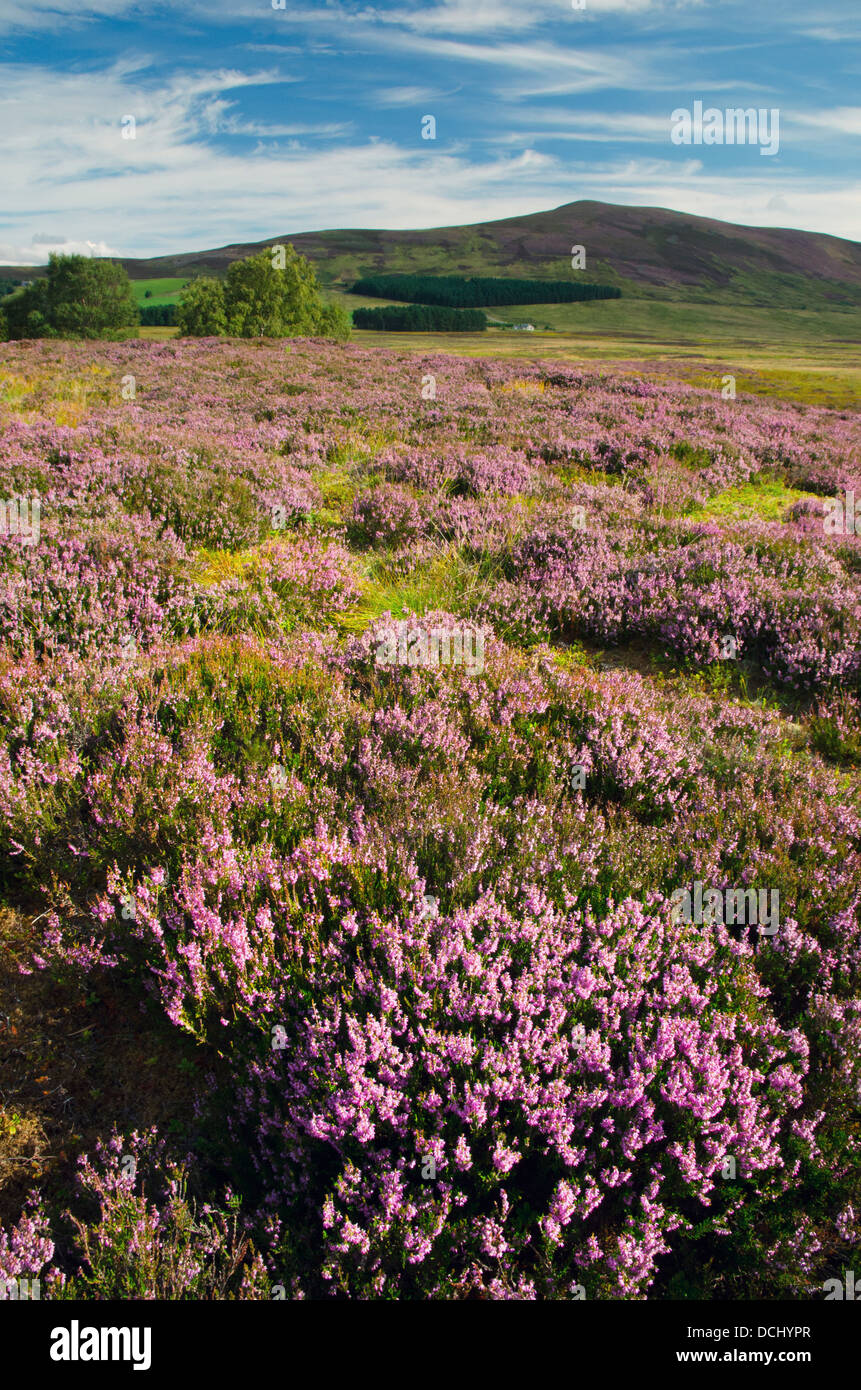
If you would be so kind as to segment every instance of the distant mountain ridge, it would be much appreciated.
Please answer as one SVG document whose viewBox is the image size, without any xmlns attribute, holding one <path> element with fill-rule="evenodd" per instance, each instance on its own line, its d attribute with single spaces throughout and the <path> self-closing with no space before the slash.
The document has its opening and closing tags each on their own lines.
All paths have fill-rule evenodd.
<svg viewBox="0 0 861 1390">
<path fill-rule="evenodd" d="M 573 275 L 619 286 L 625 294 L 662 299 L 697 299 L 707 302 L 741 302 L 798 307 L 861 305 L 861 243 L 829 235 L 784 228 L 753 228 L 661 208 L 626 206 L 579 200 L 548 211 L 471 225 L 417 230 L 351 229 L 281 234 L 262 241 L 146 259 L 120 258 L 132 279 L 223 273 L 231 262 L 279 242 L 288 242 L 314 262 L 322 284 L 343 289 L 362 276 L 381 271 L 476 275 L 504 275 L 550 279 Z M 585 247 L 586 268 L 574 272 L 571 267 L 572 247 Z M 33 273 L 34 267 L 0 267 L 0 274 Z"/>
</svg>

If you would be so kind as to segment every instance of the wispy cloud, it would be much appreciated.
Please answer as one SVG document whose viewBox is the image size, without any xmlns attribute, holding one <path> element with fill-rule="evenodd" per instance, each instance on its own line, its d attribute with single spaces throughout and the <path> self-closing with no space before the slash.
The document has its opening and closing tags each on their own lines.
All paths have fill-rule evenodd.
<svg viewBox="0 0 861 1390">
<path fill-rule="evenodd" d="M 374 95 L 374 99 L 379 106 L 388 107 L 413 107 L 425 103 L 434 97 L 435 93 L 432 88 L 415 86 L 379 88 Z"/>
<path fill-rule="evenodd" d="M 725 0 L 716 28 L 714 4 L 691 0 L 588 0 L 582 12 L 566 0 L 321 0 L 275 11 L 270 0 L 22 0 L 0 0 L 6 62 L 0 96 L 0 158 L 4 176 L 0 231 L 5 259 L 30 263 L 49 244 L 32 238 L 62 232 L 68 247 L 100 247 L 127 254 L 155 254 L 336 226 L 435 226 L 515 215 L 584 197 L 665 206 L 770 225 L 781 223 L 858 235 L 858 181 L 849 174 L 852 143 L 861 132 L 856 52 L 803 34 L 804 28 L 839 29 L 840 7 L 826 0 L 812 14 L 807 0 L 782 0 L 779 10 L 759 11 L 746 0 Z M 781 108 L 780 160 L 751 162 L 744 151 L 698 150 L 699 162 L 668 143 L 671 111 L 698 98 L 717 104 Z M 437 117 L 437 140 L 423 140 L 420 119 L 428 112 Z M 123 117 L 134 117 L 134 139 L 122 139 Z"/>
<path fill-rule="evenodd" d="M 102 18 L 121 16 L 133 8 L 136 0 L 87 0 L 84 5 L 75 0 L 0 0 L 0 33 L 24 30 L 30 32 L 61 27 L 90 25 Z"/>
<path fill-rule="evenodd" d="M 847 106 L 814 112 L 804 112 L 792 111 L 787 114 L 793 123 L 813 128 L 818 131 L 826 131 L 837 134 L 856 136 L 861 136 L 861 106 Z"/>
<path fill-rule="evenodd" d="M 427 38 L 409 34 L 393 34 L 385 40 L 387 46 L 394 51 L 421 53 L 426 59 L 431 57 L 488 67 L 564 76 L 575 90 L 590 90 L 599 87 L 617 87 L 634 88 L 637 81 L 637 60 L 634 54 L 602 49 L 580 50 L 542 41 L 490 44 L 469 43 L 456 40 Z"/>
</svg>

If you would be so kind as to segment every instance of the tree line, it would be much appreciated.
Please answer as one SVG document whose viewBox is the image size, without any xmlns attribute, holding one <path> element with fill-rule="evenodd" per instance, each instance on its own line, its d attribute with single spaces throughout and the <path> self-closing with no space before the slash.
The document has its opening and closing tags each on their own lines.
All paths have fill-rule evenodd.
<svg viewBox="0 0 861 1390">
<path fill-rule="evenodd" d="M 140 322 L 142 326 L 175 326 L 177 322 L 178 305 L 174 303 L 163 305 L 145 305 L 140 307 Z"/>
<path fill-rule="evenodd" d="M 496 306 L 506 304 L 531 304 L 619 298 L 622 292 L 613 286 L 566 281 L 547 281 L 493 277 L 436 276 L 412 274 L 377 274 L 358 280 L 351 288 L 350 293 L 422 304 L 456 307 Z"/>
<path fill-rule="evenodd" d="M 178 305 L 138 307 L 128 274 L 120 263 L 77 255 L 51 254 L 46 275 L 6 296 L 0 304 L 0 338 L 125 338 L 142 323 L 176 323 L 182 335 L 257 337 L 322 336 L 344 339 L 350 335 L 350 316 L 341 306 L 323 303 L 314 267 L 288 243 L 231 264 L 223 280 L 205 277 L 190 281 L 182 290 Z"/>
<path fill-rule="evenodd" d="M 481 331 L 487 328 L 487 317 L 478 309 L 459 310 L 447 307 L 418 304 L 401 306 L 396 305 L 373 308 L 358 308 L 353 311 L 353 324 L 355 328 L 382 331 L 435 331 L 464 332 Z"/>
</svg>

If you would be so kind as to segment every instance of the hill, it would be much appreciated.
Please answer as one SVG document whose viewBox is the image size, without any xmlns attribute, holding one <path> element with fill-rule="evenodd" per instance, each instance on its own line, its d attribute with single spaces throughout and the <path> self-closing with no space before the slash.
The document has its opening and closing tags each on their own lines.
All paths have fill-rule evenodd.
<svg viewBox="0 0 861 1390">
<path fill-rule="evenodd" d="M 810 308 L 861 305 L 861 244 L 833 236 L 791 229 L 747 227 L 660 208 L 630 207 L 580 200 L 552 210 L 473 225 L 414 230 L 350 229 L 297 233 L 285 232 L 262 241 L 146 259 L 122 259 L 130 277 L 139 280 L 223 273 L 233 260 L 253 254 L 265 246 L 288 241 L 314 262 L 322 284 L 337 290 L 362 276 L 381 271 L 503 275 L 555 279 L 571 274 L 571 246 L 584 245 L 588 261 L 582 278 L 617 285 L 625 294 L 643 298 Z M 0 267 L 1 274 L 39 273 L 32 267 Z"/>
</svg>

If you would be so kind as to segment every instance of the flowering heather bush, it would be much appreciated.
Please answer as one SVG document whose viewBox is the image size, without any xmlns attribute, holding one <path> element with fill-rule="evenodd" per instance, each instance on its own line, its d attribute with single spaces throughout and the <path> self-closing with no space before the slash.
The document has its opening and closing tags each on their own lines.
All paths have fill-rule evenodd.
<svg viewBox="0 0 861 1390">
<path fill-rule="evenodd" d="M 164 1158 L 164 1146 L 152 1132 L 144 1135 L 133 1133 L 124 1140 L 115 1135 L 107 1144 L 99 1144 L 95 1163 L 87 1155 L 81 1158 L 77 1184 L 85 1207 L 98 1203 L 98 1219 L 88 1223 L 72 1215 L 81 1263 L 77 1277 L 63 1286 L 64 1298 L 108 1297 L 112 1298 L 175 1299 L 223 1298 L 240 1285 L 240 1273 L 244 1270 L 245 1296 L 261 1296 L 260 1264 L 248 1259 L 249 1241 L 240 1231 L 237 1202 L 227 1198 L 228 1212 L 213 1211 L 205 1202 L 199 1209 L 188 1197 L 186 1167 Z"/>
<path fill-rule="evenodd" d="M 838 685 L 857 686 L 861 680 L 861 602 L 857 588 L 826 544 L 787 551 L 786 541 L 761 525 L 739 528 L 739 540 L 727 540 L 716 527 L 659 521 L 646 533 L 634 524 L 591 534 L 554 525 L 536 528 L 513 547 L 505 565 L 509 583 L 487 601 L 487 615 L 540 634 L 550 631 L 592 636 L 613 643 L 644 635 L 677 654 L 704 664 L 721 659 L 726 637 L 734 639 L 735 655 L 752 660 L 775 679 L 801 690 L 832 689 Z"/>
<path fill-rule="evenodd" d="M 204 1059 L 190 1136 L 114 1131 L 111 1114 L 84 1147 L 70 1209 L 52 1184 L 0 1229 L 0 1277 L 41 1276 L 44 1297 L 300 1297 L 537 1299 L 814 1297 L 856 1236 L 861 1199 L 861 796 L 858 783 L 861 656 L 857 545 L 813 525 L 824 496 L 843 487 L 860 434 L 856 417 L 555 366 L 405 355 L 297 342 L 290 346 L 202 342 L 3 345 L 4 369 L 32 385 L 4 440 L 0 494 L 41 497 L 40 542 L 0 536 L 0 822 L 3 902 L 26 916 L 38 943 L 21 969 L 85 994 L 121 987 L 145 1016 Z M 722 891 L 766 888 L 780 896 L 779 931 L 673 921 L 672 896 L 697 881 Z M 377 664 L 382 635 L 401 621 L 407 629 L 481 627 L 482 664 Z M 783 519 L 740 520 L 710 504 L 738 485 L 788 488 Z M 59 424 L 50 385 L 98 366 L 87 418 Z M 118 384 L 134 374 L 136 400 L 122 401 Z M 438 379 L 434 401 L 420 395 L 428 371 Z"/>
<path fill-rule="evenodd" d="M 372 546 L 394 548 L 416 540 L 422 531 L 421 510 L 416 500 L 406 489 L 393 485 L 384 485 L 355 498 L 347 526 L 347 536 L 351 543 L 358 547 Z"/>
<path fill-rule="evenodd" d="M 251 1069 L 256 1085 L 247 1101 L 246 1126 L 262 1123 L 264 1158 L 280 1189 L 308 1195 L 329 1152 L 339 1155 L 322 1203 L 323 1278 L 345 1292 L 444 1295 L 470 1290 L 510 1297 L 567 1296 L 582 1279 L 590 1295 L 633 1296 L 647 1287 L 689 1200 L 712 1206 L 716 1173 L 731 1151 L 760 1191 L 771 1186 L 802 1095 L 806 1042 L 775 1027 L 739 1027 L 758 990 L 738 944 L 702 939 L 685 943 L 668 930 L 665 916 L 628 901 L 602 919 L 556 911 L 538 885 L 528 885 L 511 911 L 488 892 L 471 907 L 431 920 L 414 910 L 385 923 L 352 907 L 355 899 L 339 875 L 317 913 L 306 910 L 320 935 L 320 962 L 300 984 L 328 1002 L 312 1015 L 298 1008 L 292 988 L 279 996 L 276 1013 L 290 1022 L 286 1052 Z M 729 1033 L 717 1022 L 737 1016 Z M 733 1209 L 717 1199 L 722 1219 Z"/>
<path fill-rule="evenodd" d="M 16 1225 L 8 1233 L 0 1228 L 0 1299 L 6 1300 L 9 1296 L 8 1285 L 10 1281 L 38 1279 L 40 1283 L 56 1273 L 49 1264 L 54 1252 L 54 1244 L 50 1237 L 48 1218 L 35 1201 L 36 1209 L 34 1214 L 24 1213 Z"/>
</svg>

